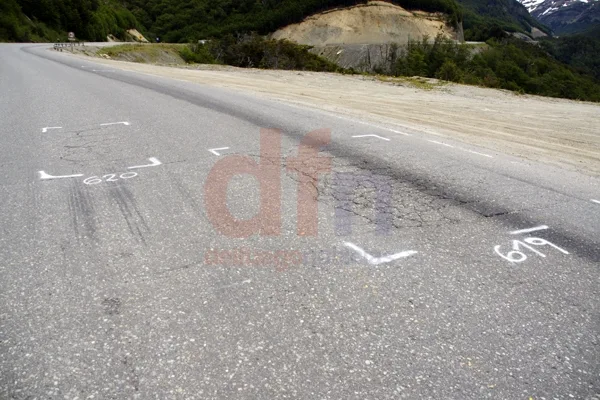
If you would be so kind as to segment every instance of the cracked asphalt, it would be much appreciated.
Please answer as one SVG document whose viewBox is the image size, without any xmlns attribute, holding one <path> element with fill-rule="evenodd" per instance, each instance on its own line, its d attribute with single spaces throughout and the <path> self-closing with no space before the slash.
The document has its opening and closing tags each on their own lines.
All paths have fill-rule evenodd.
<svg viewBox="0 0 600 400">
<path fill-rule="evenodd" d="M 105 67 L 48 50 L 48 45 L 0 45 L 0 399 L 586 399 L 600 399 L 600 204 L 600 180 L 587 175 L 444 139 L 382 123 L 376 126 L 335 117 L 318 109 L 255 97 L 251 94 Z M 227 147 L 217 156 L 209 150 Z"/>
</svg>

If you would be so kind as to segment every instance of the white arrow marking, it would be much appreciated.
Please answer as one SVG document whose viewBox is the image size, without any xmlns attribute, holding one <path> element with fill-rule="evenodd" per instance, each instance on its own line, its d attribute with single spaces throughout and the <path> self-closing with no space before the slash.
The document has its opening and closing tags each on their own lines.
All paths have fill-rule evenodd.
<svg viewBox="0 0 600 400">
<path fill-rule="evenodd" d="M 599 200 L 591 199 L 591 201 L 595 203 L 600 204 L 600 201 Z"/>
<path fill-rule="evenodd" d="M 123 125 L 129 126 L 130 124 L 129 122 L 123 121 L 125 122 L 121 122 L 105 123 L 99 125 L 102 126 L 106 126 L 122 124 Z"/>
<path fill-rule="evenodd" d="M 220 156 L 221 154 L 217 152 L 221 150 L 226 150 L 230 148 L 228 147 L 224 147 L 220 148 L 209 149 L 207 150 L 217 156 Z"/>
<path fill-rule="evenodd" d="M 372 134 L 368 134 L 370 135 L 356 135 L 351 137 L 355 138 L 370 137 L 375 137 L 386 141 L 390 141 L 390 139 L 388 138 L 383 137 L 378 135 Z"/>
<path fill-rule="evenodd" d="M 374 265 L 378 265 L 383 263 L 387 263 L 398 259 L 408 257 L 418 253 L 415 251 L 406 251 L 383 257 L 376 258 L 372 256 L 362 249 L 354 244 L 349 242 L 345 242 L 344 245 L 352 249 L 358 253 L 362 257 L 366 259 L 369 264 Z"/>
<path fill-rule="evenodd" d="M 545 230 L 549 228 L 548 226 L 544 225 L 536 227 L 526 229 L 518 230 L 510 232 L 511 235 L 516 235 L 524 233 L 528 233 L 537 231 L 541 230 Z"/>
<path fill-rule="evenodd" d="M 44 171 L 39 171 L 41 181 L 42 180 L 62 179 L 68 178 L 81 177 L 84 175 L 82 174 L 69 175 L 59 176 L 53 176 L 49 174 L 48 174 Z"/>
<path fill-rule="evenodd" d="M 62 129 L 62 127 L 46 127 L 42 128 L 42 133 L 44 133 L 48 132 L 49 129 Z"/>
<path fill-rule="evenodd" d="M 149 158 L 149 160 L 151 163 L 152 164 L 143 165 L 128 167 L 128 169 L 137 169 L 142 168 L 153 167 L 158 166 L 162 164 L 157 158 L 151 157 L 153 158 Z"/>
</svg>

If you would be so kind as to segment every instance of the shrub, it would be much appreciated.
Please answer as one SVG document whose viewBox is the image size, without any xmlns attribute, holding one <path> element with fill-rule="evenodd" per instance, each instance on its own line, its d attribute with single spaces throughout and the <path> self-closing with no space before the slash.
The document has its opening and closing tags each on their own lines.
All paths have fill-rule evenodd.
<svg viewBox="0 0 600 400">
<path fill-rule="evenodd" d="M 446 60 L 439 69 L 436 73 L 436 78 L 448 81 L 459 82 L 461 81 L 462 72 L 455 63 L 451 60 Z"/>
<path fill-rule="evenodd" d="M 186 63 L 211 64 L 213 64 L 217 62 L 208 49 L 206 45 L 199 44 L 197 45 L 190 45 L 182 47 L 179 51 L 179 54 Z"/>
<path fill-rule="evenodd" d="M 254 33 L 246 35 L 240 35 L 236 38 L 232 35 L 227 35 L 221 39 L 215 39 L 208 42 L 204 45 L 198 45 L 199 51 L 207 51 L 217 62 L 239 67 L 253 68 L 322 71 L 334 72 L 343 70 L 336 65 L 310 52 L 310 47 L 296 44 L 285 40 L 279 40 L 269 39 Z"/>
<path fill-rule="evenodd" d="M 439 36 L 432 43 L 425 40 L 418 42 L 413 40 L 400 54 L 391 69 L 395 75 L 434 77 L 445 80 L 480 84 L 484 86 L 547 96 L 596 101 L 600 101 L 600 83 L 589 76 L 579 74 L 576 70 L 557 61 L 539 47 L 511 38 L 487 41 L 489 48 L 471 57 L 468 46 L 460 45 Z"/>
</svg>

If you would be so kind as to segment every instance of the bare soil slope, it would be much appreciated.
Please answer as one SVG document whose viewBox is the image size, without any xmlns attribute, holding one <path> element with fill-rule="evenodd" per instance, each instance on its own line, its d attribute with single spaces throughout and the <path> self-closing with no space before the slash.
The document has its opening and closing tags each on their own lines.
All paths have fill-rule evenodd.
<svg viewBox="0 0 600 400">
<path fill-rule="evenodd" d="M 424 12 L 411 12 L 392 4 L 379 1 L 372 1 L 365 5 L 333 10 L 312 16 L 297 24 L 292 24 L 277 31 L 272 35 L 276 39 L 287 39 L 302 44 L 314 46 L 322 46 L 338 44 L 375 44 L 392 43 L 406 44 L 411 39 L 420 40 L 424 35 L 432 38 L 440 34 L 448 38 L 457 39 L 457 31 L 444 22 L 444 15 Z"/>
</svg>

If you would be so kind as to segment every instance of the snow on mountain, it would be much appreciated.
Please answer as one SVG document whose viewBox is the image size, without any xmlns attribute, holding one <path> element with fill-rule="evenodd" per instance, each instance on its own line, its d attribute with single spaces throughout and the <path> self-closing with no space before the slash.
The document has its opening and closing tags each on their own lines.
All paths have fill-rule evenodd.
<svg viewBox="0 0 600 400">
<path fill-rule="evenodd" d="M 536 19 L 549 27 L 557 34 L 573 33 L 583 31 L 600 23 L 600 0 L 519 0 L 528 10 L 531 15 Z"/>
<path fill-rule="evenodd" d="M 525 6 L 532 15 L 537 14 L 541 14 L 548 13 L 548 10 L 553 9 L 554 12 L 562 7 L 567 7 L 581 3 L 585 4 L 597 2 L 599 0 L 520 0 L 521 4 Z"/>
<path fill-rule="evenodd" d="M 545 0 L 520 0 L 521 4 L 523 4 L 528 10 L 531 14 L 540 4 L 544 3 Z"/>
</svg>

